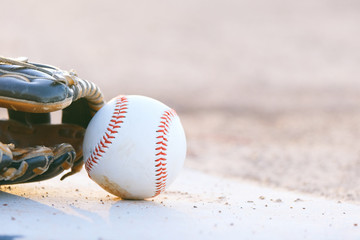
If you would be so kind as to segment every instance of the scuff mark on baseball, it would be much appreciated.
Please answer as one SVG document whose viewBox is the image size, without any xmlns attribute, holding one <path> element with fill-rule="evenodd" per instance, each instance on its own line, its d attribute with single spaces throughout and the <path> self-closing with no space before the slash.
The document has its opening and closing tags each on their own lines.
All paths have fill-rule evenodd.
<svg viewBox="0 0 360 240">
<path fill-rule="evenodd" d="M 98 111 L 90 122 L 86 131 L 84 139 L 83 150 L 85 165 L 89 177 L 109 192 L 124 199 L 144 199 L 154 197 L 163 192 L 175 179 L 182 168 L 186 155 L 186 139 L 183 127 L 178 116 L 175 111 L 157 100 L 148 97 L 133 95 L 128 96 L 119 96 L 113 99 Z"/>
</svg>

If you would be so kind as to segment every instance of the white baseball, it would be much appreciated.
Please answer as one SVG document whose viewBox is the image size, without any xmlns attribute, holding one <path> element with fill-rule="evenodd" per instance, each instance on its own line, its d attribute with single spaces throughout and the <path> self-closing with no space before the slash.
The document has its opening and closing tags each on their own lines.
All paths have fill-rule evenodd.
<svg viewBox="0 0 360 240">
<path fill-rule="evenodd" d="M 118 96 L 110 101 L 97 112 L 89 124 L 84 137 L 83 152 L 86 169 L 90 178 L 107 191 L 124 199 L 143 199 L 156 196 L 165 190 L 174 180 L 183 166 L 186 153 L 186 141 L 184 131 L 180 120 L 175 111 L 159 101 L 147 97 L 134 95 L 132 96 Z"/>
</svg>

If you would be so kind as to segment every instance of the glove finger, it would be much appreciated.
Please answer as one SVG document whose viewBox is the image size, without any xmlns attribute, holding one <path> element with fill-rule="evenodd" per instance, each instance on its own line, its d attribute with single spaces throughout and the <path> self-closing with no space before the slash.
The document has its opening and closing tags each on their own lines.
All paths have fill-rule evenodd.
<svg viewBox="0 0 360 240">
<path fill-rule="evenodd" d="M 62 144 L 57 146 L 56 146 L 54 150 L 54 160 L 49 167 L 46 172 L 31 179 L 28 182 L 40 181 L 49 179 L 54 177 L 73 166 L 76 155 L 74 148 L 69 144 Z"/>
<path fill-rule="evenodd" d="M 2 143 L 0 143 L 0 174 L 2 173 L 2 169 L 4 169 L 10 165 L 12 161 L 13 156 L 11 151 L 8 146 Z"/>
<path fill-rule="evenodd" d="M 26 182 L 38 175 L 39 175 L 47 171 L 50 165 L 54 159 L 53 153 L 51 149 L 44 147 L 35 147 L 37 148 L 17 149 L 13 149 L 13 160 L 11 164 L 0 174 L 0 185 L 9 184 L 14 184 L 19 183 Z"/>
<path fill-rule="evenodd" d="M 61 177 L 61 180 L 63 180 L 68 177 L 81 171 L 82 168 L 84 164 L 83 157 L 80 158 L 75 160 L 70 172 L 67 173 Z"/>
</svg>

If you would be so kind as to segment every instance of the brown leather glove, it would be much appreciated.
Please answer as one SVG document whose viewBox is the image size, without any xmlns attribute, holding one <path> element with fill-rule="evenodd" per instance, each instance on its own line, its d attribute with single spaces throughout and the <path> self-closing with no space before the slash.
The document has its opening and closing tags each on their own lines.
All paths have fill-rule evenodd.
<svg viewBox="0 0 360 240">
<path fill-rule="evenodd" d="M 67 169 L 72 169 L 62 179 L 81 170 L 83 165 L 82 154 L 82 143 L 85 130 L 92 117 L 104 104 L 104 98 L 99 88 L 91 82 L 78 78 L 74 72 L 67 72 L 51 66 L 40 64 L 30 63 L 25 59 L 12 59 L 0 57 L 0 106 L 8 109 L 9 119 L 0 121 L 0 185 L 40 181 L 54 177 Z M 50 112 L 62 110 L 62 124 L 51 124 Z"/>
</svg>

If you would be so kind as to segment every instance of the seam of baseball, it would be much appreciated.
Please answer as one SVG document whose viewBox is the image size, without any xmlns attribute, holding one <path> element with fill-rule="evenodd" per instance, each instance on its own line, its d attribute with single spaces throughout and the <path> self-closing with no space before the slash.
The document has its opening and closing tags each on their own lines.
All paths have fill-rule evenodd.
<svg viewBox="0 0 360 240">
<path fill-rule="evenodd" d="M 165 111 L 162 115 L 160 119 L 160 124 L 157 131 L 156 131 L 159 135 L 156 137 L 157 139 L 155 150 L 155 157 L 156 155 L 155 164 L 155 177 L 156 175 L 155 188 L 156 186 L 154 197 L 158 195 L 165 190 L 168 173 L 167 172 L 167 156 L 168 140 L 168 136 L 171 122 L 176 115 L 176 112 L 172 109 Z"/>
<path fill-rule="evenodd" d="M 111 145 L 113 140 L 118 132 L 118 129 L 121 128 L 121 124 L 124 123 L 122 119 L 126 117 L 125 115 L 128 109 L 128 101 L 127 97 L 124 96 L 116 98 L 114 110 L 111 118 L 109 122 L 104 135 L 102 136 L 100 141 L 95 147 L 91 154 L 86 161 L 85 167 L 89 175 L 93 167 L 97 165 L 101 158 L 105 153 L 107 148 Z"/>
</svg>

